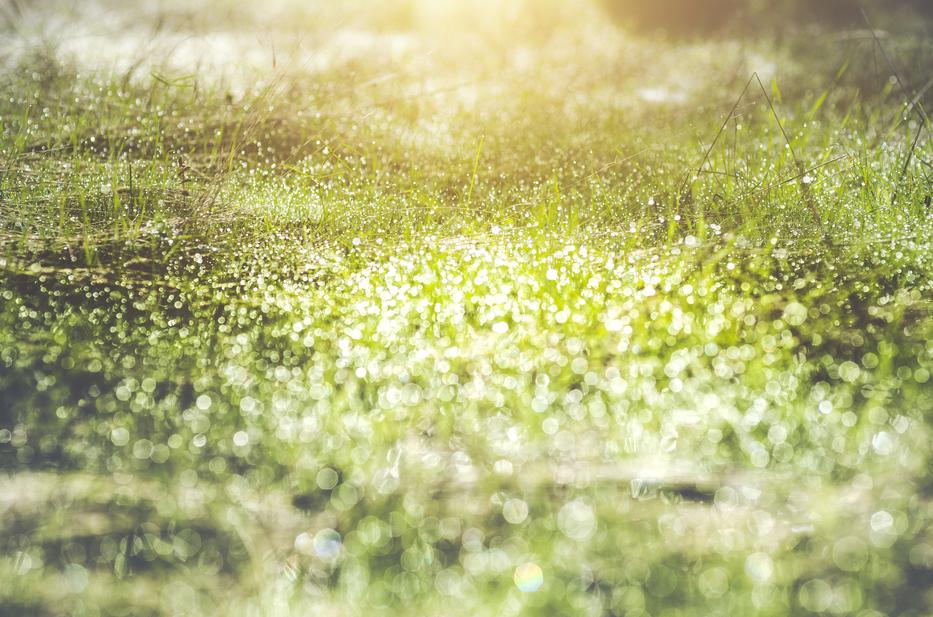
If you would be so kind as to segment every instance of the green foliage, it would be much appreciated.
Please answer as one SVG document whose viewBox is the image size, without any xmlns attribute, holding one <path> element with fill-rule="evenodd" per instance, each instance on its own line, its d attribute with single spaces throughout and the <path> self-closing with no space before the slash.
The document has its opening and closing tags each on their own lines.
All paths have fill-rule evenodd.
<svg viewBox="0 0 933 617">
<path fill-rule="evenodd" d="M 501 12 L 471 14 L 467 4 L 410 2 L 365 13 L 352 1 L 260 11 L 250 3 L 222 3 L 224 20 L 206 25 L 179 8 L 159 18 L 182 42 L 258 23 L 277 33 L 275 57 L 254 36 L 236 40 L 235 70 L 195 69 L 211 57 L 206 43 L 191 67 L 169 53 L 111 71 L 104 40 L 91 59 L 59 49 L 4 56 L 0 95 L 0 496 L 0 614 L 97 615 L 754 615 L 921 615 L 931 611 L 930 455 L 933 354 L 929 146 L 922 87 L 931 48 L 907 26 L 884 39 L 713 39 L 690 43 L 626 37 L 587 7 L 571 20 L 563 3 L 505 3 Z M 316 63 L 301 55 L 306 34 L 290 39 L 296 23 L 312 25 Z M 522 10 L 534 12 L 534 27 L 513 28 Z"/>
</svg>

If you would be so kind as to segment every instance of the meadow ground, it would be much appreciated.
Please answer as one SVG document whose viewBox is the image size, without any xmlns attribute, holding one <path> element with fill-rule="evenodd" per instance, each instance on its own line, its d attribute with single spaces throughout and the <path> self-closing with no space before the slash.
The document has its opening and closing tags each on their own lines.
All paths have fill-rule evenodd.
<svg viewBox="0 0 933 617">
<path fill-rule="evenodd" d="M 9 2 L 0 13 L 0 615 L 798 615 L 917 616 L 933 614 L 933 424 L 933 364 L 930 100 L 931 25 L 916 16 L 876 12 L 861 31 L 800 24 L 690 37 L 625 31 L 590 4 L 550 2 L 215 2 L 198 11 L 181 2 L 46 2 Z"/>
</svg>

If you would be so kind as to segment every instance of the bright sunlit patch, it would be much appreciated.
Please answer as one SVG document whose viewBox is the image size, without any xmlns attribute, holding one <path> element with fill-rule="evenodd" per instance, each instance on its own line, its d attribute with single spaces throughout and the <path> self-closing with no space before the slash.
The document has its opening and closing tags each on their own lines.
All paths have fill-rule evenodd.
<svg viewBox="0 0 933 617">
<path fill-rule="evenodd" d="M 648 88 L 643 88 L 638 90 L 638 95 L 644 102 L 656 104 L 669 103 L 681 103 L 686 100 L 686 96 L 684 92 L 680 91 L 672 91 L 665 88 L 653 87 Z"/>
<path fill-rule="evenodd" d="M 527 593 L 532 593 L 540 590 L 544 583 L 544 578 L 542 568 L 534 563 L 528 562 L 517 567 L 514 573 L 513 580 L 520 591 Z"/>
</svg>

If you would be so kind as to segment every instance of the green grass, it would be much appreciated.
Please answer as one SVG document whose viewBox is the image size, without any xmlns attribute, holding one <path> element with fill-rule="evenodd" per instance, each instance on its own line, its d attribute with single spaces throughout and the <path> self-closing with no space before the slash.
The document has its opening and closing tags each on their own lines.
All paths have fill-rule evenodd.
<svg viewBox="0 0 933 617">
<path fill-rule="evenodd" d="M 53 14 L 26 8 L 5 27 L 0 91 L 0 615 L 859 615 L 928 615 L 933 554 L 931 273 L 933 258 L 927 71 L 932 59 L 924 22 L 890 18 L 884 38 L 803 32 L 690 41 L 624 34 L 591 7 L 548 4 L 530 22 L 508 14 L 414 2 L 399 13 L 344 3 L 277 8 L 219 4 L 217 22 L 169 5 L 157 16 L 111 7 L 112 24 L 73 14 L 75 31 L 109 27 L 108 37 L 36 47 L 33 31 L 53 32 Z M 120 35 L 147 51 L 127 56 Z"/>
</svg>

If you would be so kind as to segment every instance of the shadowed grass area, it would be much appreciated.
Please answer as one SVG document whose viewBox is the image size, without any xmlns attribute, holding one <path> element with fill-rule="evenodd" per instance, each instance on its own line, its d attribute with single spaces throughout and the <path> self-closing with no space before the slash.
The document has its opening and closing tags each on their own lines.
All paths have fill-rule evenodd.
<svg viewBox="0 0 933 617">
<path fill-rule="evenodd" d="M 213 19 L 170 2 L 157 10 L 102 3 L 80 15 L 53 5 L 19 6 L 2 31 L 0 113 L 0 615 L 398 615 L 925 615 L 933 605 L 926 583 L 933 567 L 931 458 L 931 241 L 928 22 L 901 12 L 882 15 L 886 31 L 748 34 L 679 41 L 622 31 L 592 5 L 547 4 L 532 10 L 518 1 L 497 6 L 411 2 L 364 11 L 358 3 L 217 3 Z"/>
</svg>

